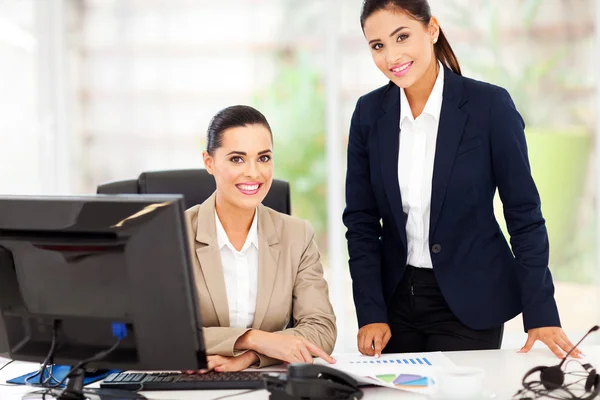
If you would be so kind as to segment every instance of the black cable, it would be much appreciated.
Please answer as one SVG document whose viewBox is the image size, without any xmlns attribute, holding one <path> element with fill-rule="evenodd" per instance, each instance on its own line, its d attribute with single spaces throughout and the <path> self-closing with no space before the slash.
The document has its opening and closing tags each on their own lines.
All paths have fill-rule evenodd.
<svg viewBox="0 0 600 400">
<path fill-rule="evenodd" d="M 257 389 L 252 389 L 248 390 L 238 393 L 222 396 L 212 399 L 213 400 L 220 400 L 235 397 L 247 394 L 261 390 L 265 389 L 263 388 L 255 388 Z"/>
<path fill-rule="evenodd" d="M 543 385 L 541 381 L 532 381 L 528 382 L 526 387 L 515 394 L 512 398 L 531 398 L 532 394 L 536 398 L 543 397 L 556 400 L 571 400 L 580 399 L 584 396 L 587 396 L 587 392 L 581 395 L 576 395 L 571 388 L 572 387 L 580 384 L 587 379 L 587 376 L 582 376 L 577 372 L 566 372 L 564 376 L 577 376 L 581 379 L 576 380 L 556 389 L 546 389 Z M 584 391 L 583 386 L 577 389 Z M 528 392 L 531 392 L 530 396 Z"/>
<path fill-rule="evenodd" d="M 558 400 L 573 400 L 585 398 L 590 394 L 585 392 L 582 382 L 586 381 L 589 374 L 588 370 L 592 366 L 588 364 L 583 364 L 578 360 L 574 359 L 566 362 L 564 366 L 564 377 L 574 377 L 579 378 L 572 382 L 567 383 L 556 389 L 547 389 L 540 380 L 525 382 L 523 388 L 513 395 L 513 398 L 532 398 L 531 396 L 536 399 L 542 397 Z M 582 368 L 582 371 L 577 371 L 567 372 L 567 368 L 570 363 L 574 363 L 578 365 Z M 580 396 L 574 392 L 579 390 L 583 392 Z"/>
<path fill-rule="evenodd" d="M 117 348 L 121 341 L 120 338 L 111 348 L 102 351 L 85 360 L 82 361 L 75 366 L 66 374 L 64 378 L 60 381 L 52 375 L 52 366 L 47 379 L 40 383 L 41 386 L 48 389 L 52 389 L 61 388 L 68 378 L 70 378 L 77 369 L 81 368 L 90 362 L 97 361 L 105 357 Z M 29 380 L 40 374 L 40 382 L 44 371 L 40 367 L 40 371 L 33 375 L 25 379 L 25 384 L 35 386 L 35 384 L 30 384 Z M 53 346 L 51 346 L 51 351 L 48 355 L 42 366 L 43 367 L 47 368 L 48 360 L 52 358 L 54 350 Z M 58 383 L 54 384 L 49 384 L 51 380 Z"/>
<path fill-rule="evenodd" d="M 48 379 L 43 381 L 42 382 L 44 372 L 46 372 L 49 363 L 53 365 L 53 358 L 56 346 L 58 333 L 58 325 L 59 323 L 56 319 L 53 324 L 53 335 L 51 345 L 49 352 L 47 356 L 44 360 L 40 369 L 39 374 L 40 375 L 39 379 L 39 383 L 43 386 L 48 383 L 51 378 L 52 374 L 52 369 L 50 370 Z"/>
<path fill-rule="evenodd" d="M 12 363 L 14 362 L 14 360 L 10 360 L 1 367 L 0 366 L 0 371 L 1 371 L 6 367 Z"/>
<path fill-rule="evenodd" d="M 52 389 L 43 389 L 45 390 L 33 391 L 26 394 L 22 397 L 23 399 L 27 396 L 36 395 L 40 395 L 43 400 L 47 398 L 44 396 L 52 394 Z"/>
<path fill-rule="evenodd" d="M 35 386 L 35 384 L 29 382 L 29 381 L 39 375 L 39 386 L 46 387 L 53 380 L 58 383 L 58 380 L 52 375 L 53 369 L 53 359 L 56 347 L 58 334 L 59 325 L 59 321 L 54 321 L 53 326 L 53 334 L 50 349 L 46 357 L 42 363 L 40 369 L 34 374 L 26 378 L 23 382 L 27 385 Z M 48 371 L 48 377 L 44 379 L 44 374 Z M 50 372 L 48 369 L 48 364 L 50 364 Z"/>
<path fill-rule="evenodd" d="M 543 389 L 537 389 L 529 390 L 534 394 L 535 398 L 542 397 L 561 400 L 568 399 L 577 399 L 578 397 L 573 394 L 570 390 L 562 388 L 553 390 Z"/>
<path fill-rule="evenodd" d="M 512 398 L 517 398 L 518 395 L 522 399 L 530 392 L 536 398 L 543 397 L 560 400 L 579 399 L 582 397 L 577 395 L 570 389 L 574 386 L 579 385 L 588 378 L 577 375 L 573 376 L 579 376 L 580 379 L 555 389 L 546 389 L 541 381 L 531 381 L 527 383 L 526 387 L 515 394 Z M 574 375 L 571 373 L 565 373 L 566 376 Z M 583 386 L 577 389 L 584 391 Z"/>
<path fill-rule="evenodd" d="M 14 362 L 16 360 L 10 360 L 1 367 L 0 366 L 0 371 L 1 371 L 6 367 Z M 7 383 L 0 383 L 0 386 L 14 387 L 19 385 L 16 384 L 13 384 L 9 383 L 5 382 Z"/>
<path fill-rule="evenodd" d="M 71 369 L 69 373 L 65 375 L 65 376 L 58 384 L 54 385 L 46 386 L 49 388 L 60 388 L 66 381 L 69 378 L 73 375 L 75 371 L 84 367 L 87 363 L 98 361 L 104 358 L 114 351 L 118 347 L 121 342 L 121 339 L 118 339 L 112 347 L 106 350 L 101 351 L 89 358 L 80 362 L 73 367 Z"/>
<path fill-rule="evenodd" d="M 16 360 L 10 360 L 1 367 L 0 366 L 0 371 L 1 371 L 6 367 L 14 362 Z M 17 384 L 4 383 L 0 383 L 0 386 L 5 386 L 9 387 L 18 386 Z"/>
<path fill-rule="evenodd" d="M 29 394 L 36 394 L 41 395 L 44 400 L 48 396 L 57 397 L 60 393 L 55 392 L 55 389 L 61 388 L 68 378 L 70 378 L 74 372 L 91 362 L 97 361 L 107 356 L 116 349 L 121 342 L 119 338 L 116 343 L 110 348 L 97 353 L 91 357 L 76 364 L 70 371 L 58 384 L 45 386 L 45 390 L 31 393 Z M 125 399 L 129 397 L 137 399 L 148 400 L 145 396 L 138 393 L 133 393 L 129 391 L 110 389 L 100 389 L 90 388 L 88 389 L 84 388 L 82 392 L 88 395 L 96 395 L 101 398 L 112 397 L 121 400 Z M 57 381 L 55 377 L 53 379 Z"/>
<path fill-rule="evenodd" d="M 45 380 L 44 384 L 47 384 L 52 381 L 57 382 L 58 382 L 58 379 L 53 375 L 54 365 L 55 364 L 51 364 L 49 367 L 48 378 L 49 379 Z"/>
<path fill-rule="evenodd" d="M 55 323 L 53 333 L 53 339 L 50 350 L 39 371 L 32 376 L 27 378 L 26 381 L 39 374 L 40 376 L 40 382 L 45 389 L 44 391 L 29 393 L 32 394 L 41 395 L 44 400 L 48 394 L 55 397 L 60 394 L 53 390 L 62 387 L 68 379 L 72 377 L 76 372 L 80 372 L 87 364 L 104 359 L 116 349 L 127 335 L 116 334 L 113 325 L 113 333 L 118 339 L 109 349 L 103 350 L 80 362 L 73 367 L 69 371 L 60 382 L 52 375 L 53 363 L 50 367 L 49 377 L 42 382 L 43 375 L 46 370 L 53 359 L 56 345 L 58 329 L 58 323 Z M 99 395 L 101 398 L 105 396 L 121 399 L 129 397 L 128 394 L 137 399 L 147 399 L 144 396 L 137 393 L 135 395 L 127 391 L 104 389 L 87 389 L 83 388 L 82 393 L 89 394 Z M 59 383 L 52 385 L 48 384 L 51 379 Z"/>
<path fill-rule="evenodd" d="M 31 386 L 35 386 L 46 387 L 51 381 L 58 382 L 57 378 L 53 376 L 53 371 L 54 365 L 52 364 L 45 367 L 45 370 L 41 370 L 36 372 L 32 375 L 27 377 L 24 381 L 25 385 Z M 30 380 L 38 376 L 39 376 L 40 381 L 46 372 L 48 377 L 45 377 L 43 381 L 39 383 L 30 382 Z"/>
</svg>

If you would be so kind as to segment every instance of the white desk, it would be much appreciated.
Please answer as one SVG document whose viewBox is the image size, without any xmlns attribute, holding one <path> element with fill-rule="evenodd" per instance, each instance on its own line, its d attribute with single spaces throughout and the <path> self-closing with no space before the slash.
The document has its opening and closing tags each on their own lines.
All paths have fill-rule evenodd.
<svg viewBox="0 0 600 400">
<path fill-rule="evenodd" d="M 486 370 L 485 382 L 488 389 L 496 394 L 495 400 L 509 400 L 521 385 L 521 380 L 525 372 L 534 366 L 543 365 L 555 365 L 560 361 L 545 348 L 535 348 L 528 354 L 519 354 L 514 350 L 473 351 L 463 352 L 449 352 L 445 354 L 458 366 L 478 366 Z M 166 391 L 162 392 L 141 392 L 149 399 L 175 400 L 212 399 L 229 394 L 233 394 L 237 391 Z M 409 400 L 424 399 L 425 397 L 402 391 L 384 388 L 364 388 L 365 400 L 385 400 L 389 399 L 400 400 Z M 37 369 L 39 365 L 30 363 L 15 362 L 0 372 L 0 382 L 4 383 L 8 379 Z M 18 386 L 0 386 L 0 400 L 18 400 L 25 394 L 35 389 L 30 387 Z M 581 346 L 582 350 L 586 356 L 586 360 L 596 367 L 600 367 L 600 346 Z M 269 396 L 267 391 L 264 390 L 234 397 L 231 400 L 266 400 Z M 9 360 L 0 358 L 0 367 Z"/>
</svg>

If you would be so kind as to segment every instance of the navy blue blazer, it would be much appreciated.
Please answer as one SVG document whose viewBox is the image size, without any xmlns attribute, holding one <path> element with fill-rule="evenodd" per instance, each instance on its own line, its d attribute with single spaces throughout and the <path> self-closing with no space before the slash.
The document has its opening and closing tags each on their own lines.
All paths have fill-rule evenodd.
<svg viewBox="0 0 600 400">
<path fill-rule="evenodd" d="M 485 329 L 497 327 L 522 312 L 525 330 L 545 326 L 561 326 L 554 296 L 554 287 L 548 266 L 549 246 L 539 195 L 530 172 L 523 121 L 507 91 L 500 87 L 459 76 L 444 66 L 444 89 L 433 171 L 429 244 L 433 269 L 440 288 L 450 308 L 461 322 L 472 329 Z M 403 211 L 398 179 L 400 89 L 392 82 L 363 96 L 358 100 L 351 122 L 347 157 L 346 202 L 343 218 L 346 227 L 354 300 L 360 327 L 368 324 L 388 321 L 387 306 L 405 270 L 407 259 L 406 217 Z M 497 187 L 500 195 L 511 240 L 512 252 L 494 216 L 492 201 Z"/>
</svg>

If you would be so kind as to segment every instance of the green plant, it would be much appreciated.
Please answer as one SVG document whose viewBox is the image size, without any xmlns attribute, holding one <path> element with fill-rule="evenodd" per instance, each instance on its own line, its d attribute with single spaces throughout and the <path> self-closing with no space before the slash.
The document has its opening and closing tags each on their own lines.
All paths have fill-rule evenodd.
<svg viewBox="0 0 600 400">
<path fill-rule="evenodd" d="M 310 221 L 314 228 L 321 249 L 325 248 L 327 212 L 326 202 L 327 182 L 327 167 L 325 153 L 325 104 L 322 77 L 312 65 L 308 55 L 291 49 L 287 49 L 276 54 L 275 59 L 277 70 L 276 75 L 272 82 L 254 96 L 253 105 L 265 115 L 271 126 L 274 137 L 274 151 L 275 177 L 290 181 L 293 215 Z"/>
</svg>

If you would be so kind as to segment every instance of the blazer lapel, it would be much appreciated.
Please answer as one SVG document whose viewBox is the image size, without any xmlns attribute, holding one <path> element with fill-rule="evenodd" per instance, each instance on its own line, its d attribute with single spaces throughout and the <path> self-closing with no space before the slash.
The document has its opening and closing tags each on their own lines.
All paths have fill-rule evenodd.
<svg viewBox="0 0 600 400">
<path fill-rule="evenodd" d="M 216 233 L 215 206 L 215 193 L 201 205 L 198 210 L 196 242 L 206 245 L 196 249 L 196 254 L 200 264 L 200 268 L 203 275 L 219 321 L 220 326 L 227 327 L 230 325 L 229 316 L 229 308 L 227 299 L 225 283 Z"/>
<path fill-rule="evenodd" d="M 259 205 L 257 209 L 258 215 L 259 268 L 258 275 L 258 280 L 257 297 L 255 315 L 252 328 L 259 329 L 267 313 L 271 298 L 274 288 L 280 251 L 278 237 L 276 229 L 267 209 L 263 205 Z"/>
<path fill-rule="evenodd" d="M 430 225 L 430 238 L 433 233 L 437 223 L 443 203 L 449 178 L 452 171 L 456 153 L 463 134 L 468 117 L 467 113 L 460 109 L 466 101 L 463 85 L 461 78 L 449 70 L 448 68 L 444 67 L 444 82 L 443 99 L 439 123 L 435 154 L 434 168 L 432 182 L 432 191 Z"/>
<path fill-rule="evenodd" d="M 382 107 L 385 113 L 377 120 L 377 133 L 382 174 L 386 193 L 400 236 L 401 241 L 405 247 L 407 242 L 405 225 L 406 221 L 402 206 L 402 201 L 398 178 L 398 158 L 399 154 L 400 122 L 400 90 L 395 84 L 390 83 L 383 96 Z"/>
</svg>

